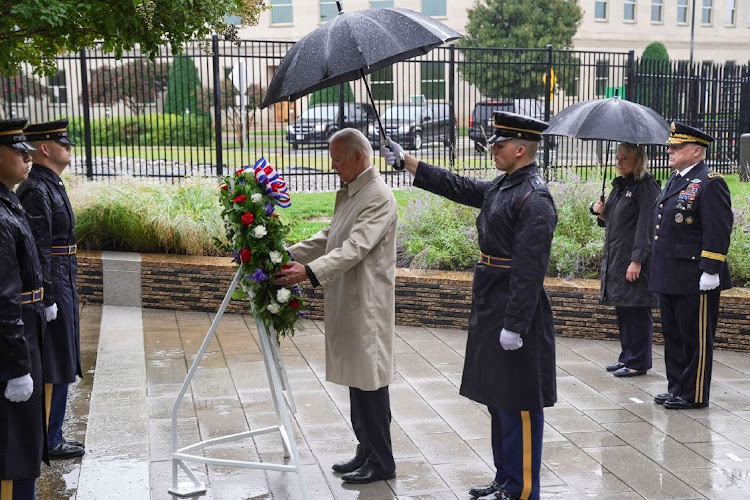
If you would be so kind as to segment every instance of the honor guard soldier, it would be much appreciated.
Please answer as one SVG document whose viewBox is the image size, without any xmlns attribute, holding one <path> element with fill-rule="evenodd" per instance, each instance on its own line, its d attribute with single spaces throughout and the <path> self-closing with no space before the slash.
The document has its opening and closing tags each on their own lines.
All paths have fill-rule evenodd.
<svg viewBox="0 0 750 500">
<path fill-rule="evenodd" d="M 656 202 L 655 211 L 652 272 L 649 283 L 649 289 L 659 294 L 667 380 L 668 384 L 667 392 L 656 396 L 653 400 L 668 409 L 688 409 L 708 407 L 714 340 L 719 310 L 720 292 L 732 287 L 727 260 L 733 218 L 729 189 L 722 175 L 711 171 L 704 161 L 713 138 L 699 129 L 674 122 L 667 142 L 670 167 L 675 169 Z"/>
<path fill-rule="evenodd" d="M 476 221 L 480 254 L 474 274 L 473 294 L 464 367 L 460 393 L 471 400 L 487 405 L 491 415 L 493 456 L 496 469 L 495 480 L 487 486 L 471 488 L 470 495 L 496 499 L 538 499 L 540 495 L 539 473 L 541 464 L 544 417 L 542 409 L 556 403 L 555 335 L 550 302 L 543 287 L 557 215 L 553 200 L 534 160 L 546 123 L 529 117 L 507 112 L 494 112 L 494 134 L 488 139 L 496 168 L 505 173 L 490 181 L 470 179 L 419 161 L 390 140 L 380 150 L 387 163 L 395 166 L 403 158 L 405 169 L 414 176 L 414 185 L 462 204 L 482 209 Z"/>
<path fill-rule="evenodd" d="M 45 393 L 48 411 L 48 445 L 50 458 L 61 459 L 84 455 L 83 442 L 64 440 L 62 429 L 66 409 L 69 384 L 75 382 L 76 376 L 82 376 L 80 357 L 79 311 L 76 285 L 77 261 L 76 257 L 75 220 L 72 208 L 60 175 L 71 162 L 71 148 L 74 144 L 69 138 L 67 130 L 68 119 L 29 125 L 24 131 L 27 139 L 36 150 L 31 153 L 33 164 L 28 179 L 19 186 L 17 193 L 26 210 L 32 231 L 35 238 L 44 279 L 44 301 L 47 324 L 47 331 L 43 350 Z"/>
<path fill-rule="evenodd" d="M 0 121 L 0 268 L 4 271 L 0 282 L 0 405 L 0 497 L 4 500 L 34 500 L 36 478 L 40 475 L 40 465 L 46 451 L 41 354 L 44 318 L 42 273 L 33 236 L 28 223 L 24 209 L 12 189 L 29 176 L 32 146 L 28 144 L 22 130 L 28 120 L 22 118 Z"/>
</svg>

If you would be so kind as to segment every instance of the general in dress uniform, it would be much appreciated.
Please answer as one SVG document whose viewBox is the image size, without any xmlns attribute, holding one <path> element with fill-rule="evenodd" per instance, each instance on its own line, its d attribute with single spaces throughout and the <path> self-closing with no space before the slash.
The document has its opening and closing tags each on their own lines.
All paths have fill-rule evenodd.
<svg viewBox="0 0 750 500">
<path fill-rule="evenodd" d="M 470 489 L 470 495 L 499 499 L 538 499 L 544 417 L 542 409 L 556 403 L 555 336 L 551 307 L 543 285 L 549 262 L 551 243 L 558 216 L 550 193 L 533 160 L 547 123 L 505 111 L 493 114 L 494 133 L 489 139 L 496 168 L 505 173 L 490 181 L 469 179 L 419 161 L 411 155 L 405 155 L 399 145 L 391 141 L 380 149 L 388 164 L 393 165 L 403 158 L 406 170 L 414 175 L 414 185 L 462 204 L 482 209 L 476 221 L 481 254 L 474 273 L 473 294 L 463 375 L 460 393 L 470 399 L 488 406 L 492 419 L 492 444 L 496 475 L 491 485 Z"/>
<path fill-rule="evenodd" d="M 69 441 L 63 438 L 62 429 L 66 409 L 69 384 L 75 382 L 77 376 L 82 376 L 80 356 L 79 307 L 76 286 L 77 262 L 76 256 L 75 218 L 63 181 L 60 176 L 71 161 L 71 148 L 74 144 L 67 133 L 68 119 L 49 122 L 29 125 L 24 131 L 27 139 L 36 150 L 31 153 L 33 164 L 28 179 L 19 186 L 17 193 L 26 210 L 31 228 L 35 238 L 44 279 L 44 301 L 47 324 L 47 332 L 43 350 L 45 391 L 48 414 L 48 444 L 50 457 L 57 459 L 76 457 L 84 454 L 83 443 L 76 441 Z"/>
<path fill-rule="evenodd" d="M 27 142 L 22 130 L 28 120 L 21 118 L 0 121 L 0 268 L 4 274 L 0 282 L 0 495 L 3 500 L 33 500 L 36 480 L 40 473 L 40 465 L 46 454 L 42 375 L 42 349 L 44 318 L 42 273 L 33 236 L 22 205 L 12 189 L 28 176 L 31 158 L 29 152 L 34 149 Z"/>
<path fill-rule="evenodd" d="M 714 139 L 699 129 L 674 122 L 668 142 L 669 165 L 675 170 L 656 202 L 654 217 L 653 265 L 648 288 L 659 294 L 662 328 L 665 345 L 665 360 L 668 385 L 667 392 L 656 396 L 654 400 L 668 409 L 686 409 L 707 407 L 709 403 L 714 338 L 718 317 L 720 292 L 732 286 L 727 259 L 733 220 L 730 192 L 722 175 L 712 171 L 705 163 L 706 151 Z"/>
</svg>

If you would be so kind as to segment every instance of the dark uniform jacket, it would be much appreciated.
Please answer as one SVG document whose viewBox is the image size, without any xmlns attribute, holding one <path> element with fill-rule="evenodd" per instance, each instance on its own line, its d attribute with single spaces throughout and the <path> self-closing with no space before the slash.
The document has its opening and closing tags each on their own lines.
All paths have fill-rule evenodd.
<svg viewBox="0 0 750 500">
<path fill-rule="evenodd" d="M 683 177 L 676 173 L 673 174 L 657 201 L 654 212 L 653 270 L 649 282 L 649 289 L 657 293 L 680 295 L 700 294 L 699 281 L 703 272 L 720 275 L 719 291 L 732 287 L 726 256 L 729 248 L 733 219 L 729 189 L 721 174 L 710 171 L 705 163 L 699 162 Z"/>
<path fill-rule="evenodd" d="M 659 185 L 650 173 L 646 173 L 641 180 L 636 181 L 633 175 L 615 177 L 612 183 L 613 188 L 606 201 L 605 210 L 605 221 L 597 218 L 599 225 L 605 227 L 605 241 L 601 274 L 601 302 L 608 305 L 631 307 L 654 307 L 658 305 L 658 297 L 648 290 L 651 262 L 651 243 L 653 239 L 653 208 L 660 191 Z M 633 260 L 641 263 L 640 279 L 630 283 L 626 278 L 626 271 Z"/>
<path fill-rule="evenodd" d="M 535 164 L 521 168 L 510 176 L 502 175 L 491 181 L 478 181 L 458 176 L 443 169 L 420 162 L 414 180 L 414 185 L 465 205 L 482 208 L 476 221 L 480 251 L 493 257 L 511 258 L 510 270 L 478 263 L 474 275 L 472 308 L 470 317 L 464 369 L 460 393 L 477 402 L 507 410 L 537 410 L 554 404 L 556 400 L 555 347 L 554 328 L 550 304 L 543 285 L 549 261 L 551 242 L 558 217 L 551 195 Z M 498 341 L 502 328 L 522 334 L 523 347 L 514 351 L 504 351 Z"/>
<path fill-rule="evenodd" d="M 41 351 L 44 321 L 43 302 L 23 304 L 22 293 L 42 288 L 42 274 L 33 237 L 18 198 L 4 184 L 0 183 L 0 267 L 2 274 L 0 281 L 0 479 L 20 480 L 38 477 L 40 473 L 40 464 L 46 449 L 45 416 L 44 412 Z M 30 400 L 20 403 L 10 402 L 4 395 L 8 380 L 22 376 L 30 373 L 35 384 Z"/>
<path fill-rule="evenodd" d="M 78 296 L 76 288 L 77 259 L 75 254 L 68 254 L 67 248 L 76 245 L 74 229 L 75 218 L 61 178 L 50 169 L 33 163 L 29 178 L 19 186 L 17 193 L 27 213 L 30 225 L 35 238 L 43 273 L 45 293 L 44 302 L 46 307 L 56 303 L 58 308 L 57 319 L 48 324 L 44 352 L 44 367 L 45 383 L 75 383 L 76 375 L 81 376 Z"/>
</svg>

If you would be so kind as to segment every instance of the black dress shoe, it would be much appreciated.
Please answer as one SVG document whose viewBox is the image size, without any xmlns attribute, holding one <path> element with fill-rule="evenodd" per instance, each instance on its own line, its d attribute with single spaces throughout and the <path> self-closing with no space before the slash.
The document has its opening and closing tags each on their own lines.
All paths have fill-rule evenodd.
<svg viewBox="0 0 750 500">
<path fill-rule="evenodd" d="M 605 366 L 605 370 L 609 372 L 612 372 L 624 367 L 625 367 L 625 363 L 618 362 L 617 363 Z"/>
<path fill-rule="evenodd" d="M 501 489 L 490 496 L 486 497 L 487 500 L 520 500 L 519 497 L 514 496 L 509 493 L 504 489 L 500 488 Z"/>
<path fill-rule="evenodd" d="M 697 403 L 688 401 L 680 397 L 675 397 L 664 402 L 664 407 L 668 409 L 677 409 L 682 410 L 698 408 L 704 408 L 709 406 L 708 402 Z"/>
<path fill-rule="evenodd" d="M 615 377 L 630 377 L 644 375 L 648 372 L 645 370 L 637 370 L 626 367 L 622 367 L 612 372 Z"/>
<path fill-rule="evenodd" d="M 664 393 L 656 396 L 653 399 L 655 403 L 663 405 L 666 401 L 671 399 L 675 396 L 669 393 Z"/>
<path fill-rule="evenodd" d="M 77 446 L 82 448 L 85 449 L 85 445 L 83 442 L 75 440 L 70 440 L 63 438 L 61 441 L 70 445 Z"/>
<path fill-rule="evenodd" d="M 491 484 L 477 487 L 473 487 L 469 490 L 469 494 L 473 497 L 483 497 L 494 493 L 501 490 L 501 485 L 494 480 Z"/>
<path fill-rule="evenodd" d="M 336 463 L 331 467 L 335 472 L 342 473 L 350 473 L 355 471 L 362 467 L 366 461 L 366 457 L 357 455 L 355 457 L 347 461 Z"/>
<path fill-rule="evenodd" d="M 48 450 L 50 460 L 51 459 L 67 459 L 76 457 L 84 455 L 85 451 L 82 447 L 73 445 L 65 442 L 61 442 L 55 447 Z"/>
<path fill-rule="evenodd" d="M 376 481 L 394 479 L 396 476 L 395 471 L 389 473 L 382 471 L 378 464 L 371 459 L 368 459 L 360 468 L 355 471 L 345 474 L 341 478 L 345 483 L 358 484 L 368 484 Z"/>
</svg>

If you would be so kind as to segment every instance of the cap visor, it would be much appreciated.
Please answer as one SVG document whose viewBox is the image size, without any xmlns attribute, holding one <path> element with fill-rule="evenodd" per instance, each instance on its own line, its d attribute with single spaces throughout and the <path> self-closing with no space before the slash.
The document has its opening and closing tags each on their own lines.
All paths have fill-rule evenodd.
<svg viewBox="0 0 750 500">
<path fill-rule="evenodd" d="M 13 148 L 23 151 L 35 151 L 36 149 L 26 142 L 20 142 L 9 145 Z"/>
<path fill-rule="evenodd" d="M 57 140 L 60 144 L 74 146 L 75 144 L 74 142 L 65 137 L 62 137 Z"/>
<path fill-rule="evenodd" d="M 494 134 L 486 141 L 490 144 L 496 142 L 502 142 L 512 139 L 509 137 L 503 136 L 495 134 Z"/>
</svg>

